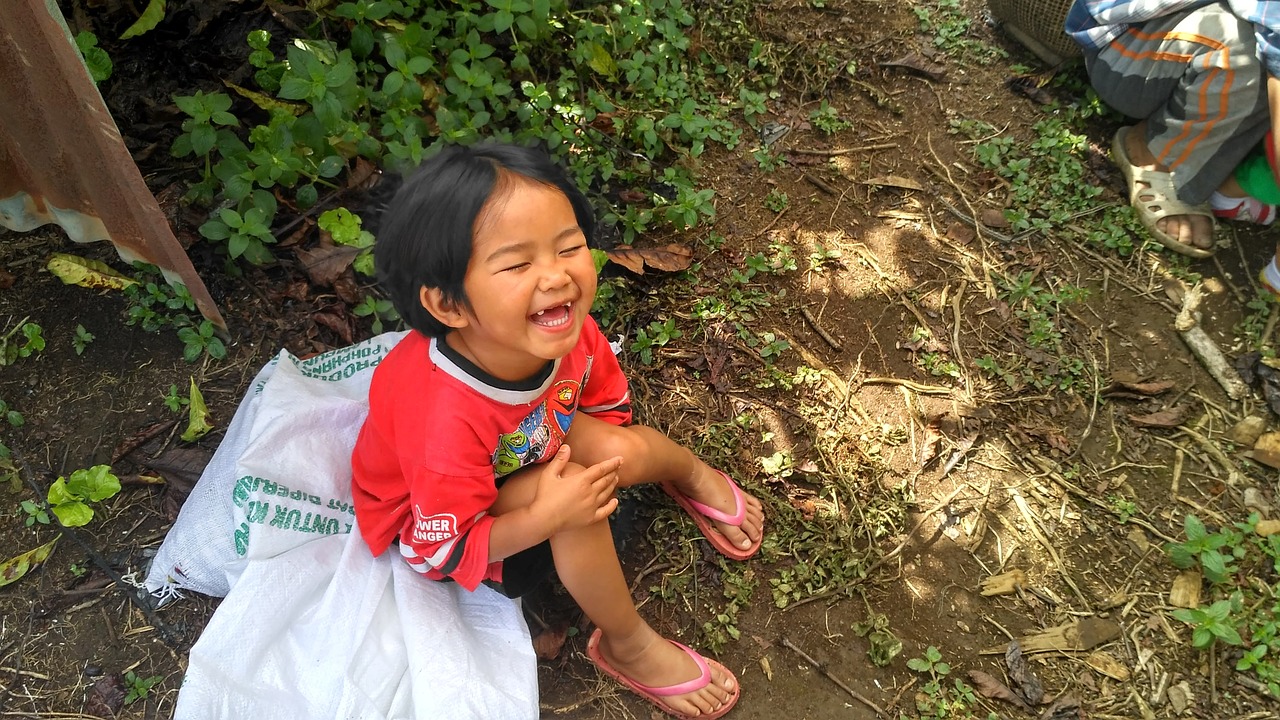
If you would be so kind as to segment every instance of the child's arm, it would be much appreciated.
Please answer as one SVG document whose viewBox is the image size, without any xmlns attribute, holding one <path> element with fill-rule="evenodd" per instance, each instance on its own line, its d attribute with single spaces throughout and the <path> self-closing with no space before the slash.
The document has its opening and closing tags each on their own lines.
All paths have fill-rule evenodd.
<svg viewBox="0 0 1280 720">
<path fill-rule="evenodd" d="M 606 519 L 618 505 L 614 493 L 617 482 L 617 470 L 621 463 L 621 457 L 611 458 L 590 467 L 569 466 L 570 452 L 569 445 L 562 445 L 558 452 L 539 472 L 508 480 L 501 493 L 521 493 L 514 501 L 519 505 L 515 509 L 497 516 L 489 530 L 489 562 L 496 562 L 537 544 L 564 530 L 589 525 Z M 524 495 L 531 495 L 531 499 L 524 503 Z"/>
</svg>

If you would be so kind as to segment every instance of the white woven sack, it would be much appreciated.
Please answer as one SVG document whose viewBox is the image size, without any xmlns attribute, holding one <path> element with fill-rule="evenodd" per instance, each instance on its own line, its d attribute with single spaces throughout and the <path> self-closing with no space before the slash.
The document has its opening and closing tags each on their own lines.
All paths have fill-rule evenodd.
<svg viewBox="0 0 1280 720">
<path fill-rule="evenodd" d="M 189 590 L 217 597 L 225 596 L 249 557 L 270 557 L 320 534 L 350 531 L 352 519 L 350 487 L 350 453 L 367 409 L 367 394 L 375 365 L 406 333 L 385 333 L 359 344 L 301 360 L 284 350 L 259 371 L 237 410 L 222 441 L 182 509 L 152 564 L 145 585 L 154 593 L 170 597 L 175 590 Z"/>
<path fill-rule="evenodd" d="M 190 652 L 189 663 L 175 709 L 174 720 L 318 720 L 322 719 L 527 720 L 539 717 L 536 660 L 518 604 L 483 586 L 469 593 L 456 584 L 427 581 L 391 552 L 374 559 L 357 533 L 323 536 L 274 558 L 250 561 Z"/>
<path fill-rule="evenodd" d="M 225 597 L 191 652 L 174 720 L 460 719 L 524 719 L 538 716 L 536 661 L 518 603 L 483 587 L 470 594 L 455 584 L 428 582 L 390 552 L 374 558 L 354 526 L 350 489 L 350 452 L 365 416 L 372 370 L 404 333 L 389 333 L 347 348 L 301 361 L 284 351 L 260 371 L 234 417 L 223 440 L 157 554 L 146 583 L 162 599 L 184 589 Z"/>
</svg>

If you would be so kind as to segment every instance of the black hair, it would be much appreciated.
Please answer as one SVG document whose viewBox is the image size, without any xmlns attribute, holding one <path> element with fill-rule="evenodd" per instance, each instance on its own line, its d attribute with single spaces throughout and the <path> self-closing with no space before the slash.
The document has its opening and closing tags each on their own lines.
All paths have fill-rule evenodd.
<svg viewBox="0 0 1280 720">
<path fill-rule="evenodd" d="M 420 302 L 421 287 L 438 289 L 446 301 L 469 307 L 463 283 L 471 256 L 476 222 L 487 204 L 510 187 L 503 175 L 512 175 L 560 190 L 569 201 L 589 246 L 594 246 L 595 217 L 588 200 L 544 150 L 510 144 L 484 143 L 471 146 L 447 146 L 408 176 L 379 219 L 374 255 L 378 280 L 401 317 L 412 328 L 432 337 L 443 337 L 450 329 L 435 318 Z"/>
</svg>

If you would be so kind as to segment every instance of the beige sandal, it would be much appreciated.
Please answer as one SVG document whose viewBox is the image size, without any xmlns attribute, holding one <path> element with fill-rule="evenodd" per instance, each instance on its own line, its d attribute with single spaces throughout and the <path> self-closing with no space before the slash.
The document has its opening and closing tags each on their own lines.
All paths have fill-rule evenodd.
<svg viewBox="0 0 1280 720">
<path fill-rule="evenodd" d="M 1212 224 L 1214 216 L 1208 203 L 1197 205 L 1188 205 L 1179 200 L 1170 173 L 1148 170 L 1134 165 L 1125 151 L 1125 143 L 1130 127 L 1122 127 L 1115 134 L 1112 145 L 1113 162 L 1119 167 L 1126 180 L 1129 191 L 1129 200 L 1143 225 L 1157 242 L 1175 252 L 1195 258 L 1205 258 L 1213 256 L 1212 250 L 1187 244 L 1159 228 L 1157 221 L 1170 216 L 1202 215 L 1209 218 Z"/>
</svg>

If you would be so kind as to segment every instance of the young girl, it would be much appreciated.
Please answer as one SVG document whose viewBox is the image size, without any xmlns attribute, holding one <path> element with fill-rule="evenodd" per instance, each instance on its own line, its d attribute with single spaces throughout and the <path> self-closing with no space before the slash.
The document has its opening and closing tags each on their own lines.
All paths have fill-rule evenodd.
<svg viewBox="0 0 1280 720">
<path fill-rule="evenodd" d="M 370 392 L 370 411 L 353 452 L 355 508 L 360 530 L 375 556 L 393 545 L 409 564 L 432 580 L 455 581 L 471 591 L 482 583 L 517 598 L 553 569 L 596 628 L 588 643 L 588 655 L 600 669 L 667 712 L 680 717 L 720 718 L 740 695 L 735 677 L 724 667 L 675 642 L 664 640 L 639 616 L 618 563 L 607 520 L 617 504 L 615 488 L 656 481 L 694 518 L 708 540 L 725 555 L 741 561 L 758 552 L 764 519 L 759 501 L 659 432 L 632 424 L 627 383 L 607 342 L 589 314 L 597 287 L 589 246 L 595 225 L 588 201 L 543 152 L 516 146 L 448 147 L 411 176 L 389 205 L 374 251 L 379 280 L 412 331 L 377 367 Z"/>
</svg>

